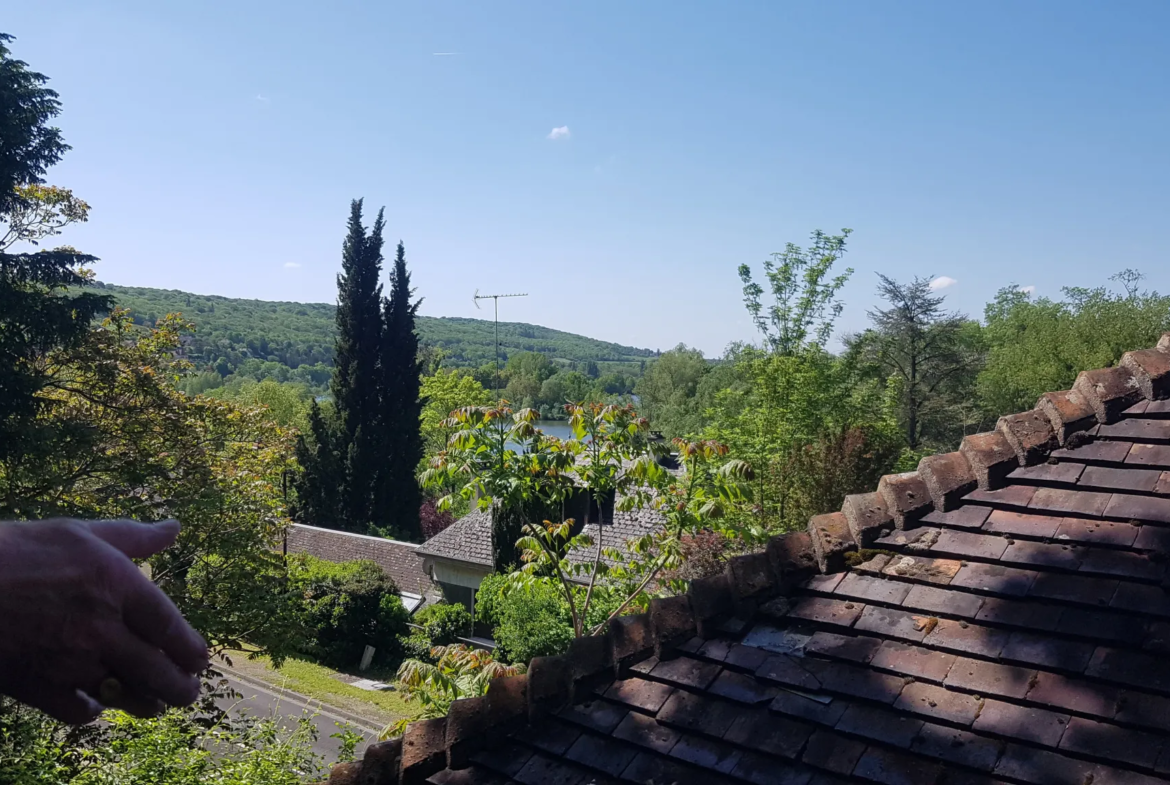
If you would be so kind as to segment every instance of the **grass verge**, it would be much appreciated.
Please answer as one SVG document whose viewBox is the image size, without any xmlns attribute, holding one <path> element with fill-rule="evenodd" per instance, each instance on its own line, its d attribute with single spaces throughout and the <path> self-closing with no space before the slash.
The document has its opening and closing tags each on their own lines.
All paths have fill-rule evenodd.
<svg viewBox="0 0 1170 785">
<path fill-rule="evenodd" d="M 275 669 L 267 657 L 248 659 L 246 655 L 237 652 L 231 658 L 233 669 L 278 688 L 284 688 L 344 709 L 384 725 L 410 715 L 413 708 L 396 692 L 383 692 L 363 690 L 345 683 L 334 676 L 336 672 L 318 664 L 299 659 L 288 658 L 280 669 Z"/>
</svg>

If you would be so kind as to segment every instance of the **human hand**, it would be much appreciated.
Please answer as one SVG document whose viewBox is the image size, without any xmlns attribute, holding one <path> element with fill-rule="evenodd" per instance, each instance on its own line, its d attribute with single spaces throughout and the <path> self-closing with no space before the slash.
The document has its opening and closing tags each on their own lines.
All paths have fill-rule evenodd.
<svg viewBox="0 0 1170 785">
<path fill-rule="evenodd" d="M 189 626 L 170 599 L 141 572 L 131 558 L 144 558 L 172 545 L 180 530 L 177 521 L 148 524 L 131 521 L 87 521 L 57 519 L 27 522 L 0 522 L 0 692 L 37 708 L 62 721 L 78 725 L 95 719 L 105 704 L 141 716 L 154 716 L 168 705 L 186 705 L 197 699 L 200 683 L 196 675 L 208 667 L 208 649 L 202 637 Z"/>
</svg>

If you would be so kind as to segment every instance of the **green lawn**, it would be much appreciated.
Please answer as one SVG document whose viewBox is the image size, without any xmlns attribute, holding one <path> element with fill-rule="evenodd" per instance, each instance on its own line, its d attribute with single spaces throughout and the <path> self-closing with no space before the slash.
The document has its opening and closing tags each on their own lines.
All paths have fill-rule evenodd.
<svg viewBox="0 0 1170 785">
<path fill-rule="evenodd" d="M 251 660 L 237 652 L 232 658 L 232 669 L 277 687 L 282 687 L 368 718 L 375 723 L 387 724 L 411 714 L 413 708 L 396 692 L 382 692 L 362 690 L 345 683 L 335 677 L 335 672 L 323 666 L 303 660 L 290 658 L 286 660 L 280 669 L 274 669 L 266 656 Z"/>
</svg>

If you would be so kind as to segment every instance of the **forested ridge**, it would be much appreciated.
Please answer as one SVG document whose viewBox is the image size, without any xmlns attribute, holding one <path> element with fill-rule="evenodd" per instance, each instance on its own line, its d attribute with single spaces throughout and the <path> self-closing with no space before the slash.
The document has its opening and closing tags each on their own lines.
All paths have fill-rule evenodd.
<svg viewBox="0 0 1170 785">
<path fill-rule="evenodd" d="M 223 374 L 235 372 L 246 360 L 273 361 L 294 369 L 300 366 L 330 365 L 333 356 L 335 329 L 335 305 L 323 303 L 276 302 L 194 294 L 175 290 L 122 286 L 100 283 L 95 287 L 114 297 L 116 304 L 129 310 L 136 324 L 149 325 L 170 313 L 179 313 L 196 328 L 185 340 L 189 359 L 198 365 L 219 366 Z M 499 322 L 501 361 L 519 352 L 533 351 L 542 353 L 560 365 L 597 363 L 603 372 L 637 373 L 642 362 L 659 354 L 653 350 L 615 344 L 541 326 L 512 322 Z M 444 367 L 477 367 L 494 360 L 493 323 L 488 319 L 417 316 L 417 327 L 423 346 L 441 350 Z"/>
</svg>

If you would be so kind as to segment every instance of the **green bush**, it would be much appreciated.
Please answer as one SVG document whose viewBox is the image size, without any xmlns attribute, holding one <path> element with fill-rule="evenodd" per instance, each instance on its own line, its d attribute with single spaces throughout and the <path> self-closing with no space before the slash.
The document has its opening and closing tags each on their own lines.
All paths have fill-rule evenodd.
<svg viewBox="0 0 1170 785">
<path fill-rule="evenodd" d="M 415 615 L 414 623 L 424 628 L 423 633 L 433 646 L 446 645 L 456 642 L 457 638 L 470 635 L 472 627 L 472 617 L 463 605 L 441 603 L 426 607 Z"/>
<path fill-rule="evenodd" d="M 366 644 L 376 648 L 375 661 L 382 664 L 395 663 L 401 656 L 400 638 L 408 632 L 409 614 L 403 606 L 394 583 L 375 563 L 368 561 L 332 563 L 302 553 L 289 558 L 290 581 L 303 601 L 300 609 L 307 636 L 300 649 L 303 654 L 323 664 L 340 669 L 358 666 Z"/>
<path fill-rule="evenodd" d="M 476 619 L 493 628 L 493 638 L 497 645 L 495 655 L 497 660 L 514 663 L 528 663 L 533 657 L 559 654 L 565 651 L 574 635 L 570 611 L 559 586 L 551 579 L 540 579 L 522 588 L 510 585 L 507 575 L 496 574 L 485 578 L 478 591 L 476 599 Z M 603 587 L 595 587 L 585 625 L 590 628 L 604 621 L 621 601 L 616 593 Z M 575 602 L 583 604 L 585 591 L 581 588 L 575 595 Z"/>
<path fill-rule="evenodd" d="M 472 634 L 472 617 L 462 605 L 441 603 L 424 608 L 415 615 L 412 621 L 417 626 L 412 628 L 409 635 L 398 640 L 403 659 L 414 659 L 426 662 L 434 662 L 430 649 L 436 646 L 444 646 L 455 643 L 457 639 Z"/>
</svg>

